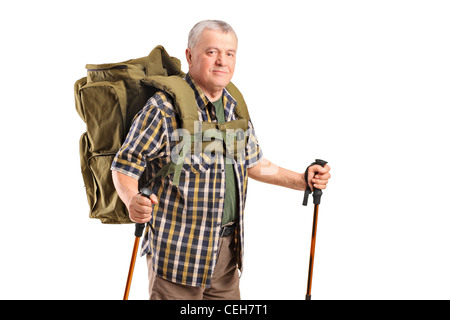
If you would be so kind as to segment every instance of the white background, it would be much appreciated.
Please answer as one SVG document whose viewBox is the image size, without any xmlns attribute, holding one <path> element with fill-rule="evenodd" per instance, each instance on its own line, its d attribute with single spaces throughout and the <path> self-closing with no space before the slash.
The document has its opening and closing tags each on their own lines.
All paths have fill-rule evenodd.
<svg viewBox="0 0 450 320">
<path fill-rule="evenodd" d="M 320 205 L 312 299 L 450 299 L 448 145 L 449 132 L 448 120 L 450 73 L 450 4 L 446 1 L 219 1 L 4 1 L 0 4 L 1 56 L 1 152 L 0 299 L 122 299 L 134 238 L 134 225 L 104 225 L 88 218 L 88 208 L 79 166 L 78 140 L 86 127 L 74 108 L 73 83 L 86 74 L 84 64 L 115 62 L 145 56 L 157 45 L 162 44 L 171 55 L 180 57 L 187 72 L 184 54 L 189 29 L 201 19 L 223 19 L 233 26 L 239 37 L 238 63 L 233 81 L 244 93 L 265 156 L 279 165 L 300 172 L 317 157 L 328 160 L 332 168 L 332 178 Z M 245 266 L 241 281 L 242 299 L 305 299 L 313 209 L 301 205 L 303 193 L 250 181 L 246 213 Z M 129 299 L 147 299 L 147 269 L 145 259 L 138 257 Z"/>
</svg>

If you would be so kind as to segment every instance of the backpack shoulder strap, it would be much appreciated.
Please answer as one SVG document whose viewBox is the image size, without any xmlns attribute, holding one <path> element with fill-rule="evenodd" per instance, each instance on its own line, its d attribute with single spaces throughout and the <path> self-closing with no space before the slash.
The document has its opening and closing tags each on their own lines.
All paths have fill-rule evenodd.
<svg viewBox="0 0 450 320">
<path fill-rule="evenodd" d="M 192 135 L 194 132 L 195 121 L 199 120 L 198 116 L 197 105 L 194 91 L 184 79 L 178 76 L 150 76 L 143 80 L 145 84 L 159 89 L 169 94 L 174 99 L 174 106 L 176 110 L 183 129 L 188 130 Z"/>
<path fill-rule="evenodd" d="M 248 109 L 245 101 L 242 94 L 239 90 L 234 84 L 230 82 L 227 86 L 226 88 L 230 95 L 235 99 L 237 103 L 236 107 L 235 112 L 238 117 L 238 118 L 242 118 L 248 121 L 250 120 Z"/>
</svg>

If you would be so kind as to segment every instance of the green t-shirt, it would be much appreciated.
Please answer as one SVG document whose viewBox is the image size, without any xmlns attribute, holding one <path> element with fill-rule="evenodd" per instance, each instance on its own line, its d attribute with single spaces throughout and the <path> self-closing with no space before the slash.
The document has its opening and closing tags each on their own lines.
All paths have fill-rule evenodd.
<svg viewBox="0 0 450 320">
<path fill-rule="evenodd" d="M 225 206 L 222 219 L 222 226 L 236 219 L 236 214 L 238 201 L 237 196 L 237 187 L 235 179 L 234 169 L 230 158 L 225 163 L 226 190 L 225 191 Z M 219 123 L 225 122 L 225 116 L 222 96 L 221 98 L 213 103 L 216 112 L 216 116 Z"/>
</svg>

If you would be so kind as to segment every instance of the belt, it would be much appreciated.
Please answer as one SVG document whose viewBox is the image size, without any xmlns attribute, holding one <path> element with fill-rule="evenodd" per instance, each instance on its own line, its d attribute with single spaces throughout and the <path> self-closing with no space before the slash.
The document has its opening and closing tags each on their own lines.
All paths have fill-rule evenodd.
<svg viewBox="0 0 450 320">
<path fill-rule="evenodd" d="M 234 233 L 234 232 L 236 225 L 237 224 L 234 224 L 230 226 L 223 226 L 220 231 L 220 237 L 225 237 L 229 236 Z"/>
</svg>

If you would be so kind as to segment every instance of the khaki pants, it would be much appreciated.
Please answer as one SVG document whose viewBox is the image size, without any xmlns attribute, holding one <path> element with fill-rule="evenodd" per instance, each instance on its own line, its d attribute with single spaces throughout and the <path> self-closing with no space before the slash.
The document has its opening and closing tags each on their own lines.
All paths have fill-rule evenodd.
<svg viewBox="0 0 450 320">
<path fill-rule="evenodd" d="M 196 287 L 188 286 L 174 283 L 161 278 L 153 271 L 151 258 L 148 254 L 147 259 L 149 278 L 149 291 L 151 300 L 240 300 L 239 281 L 239 275 L 237 267 L 234 246 L 234 238 L 232 235 L 220 238 L 218 259 L 212 276 L 210 288 Z"/>
</svg>

